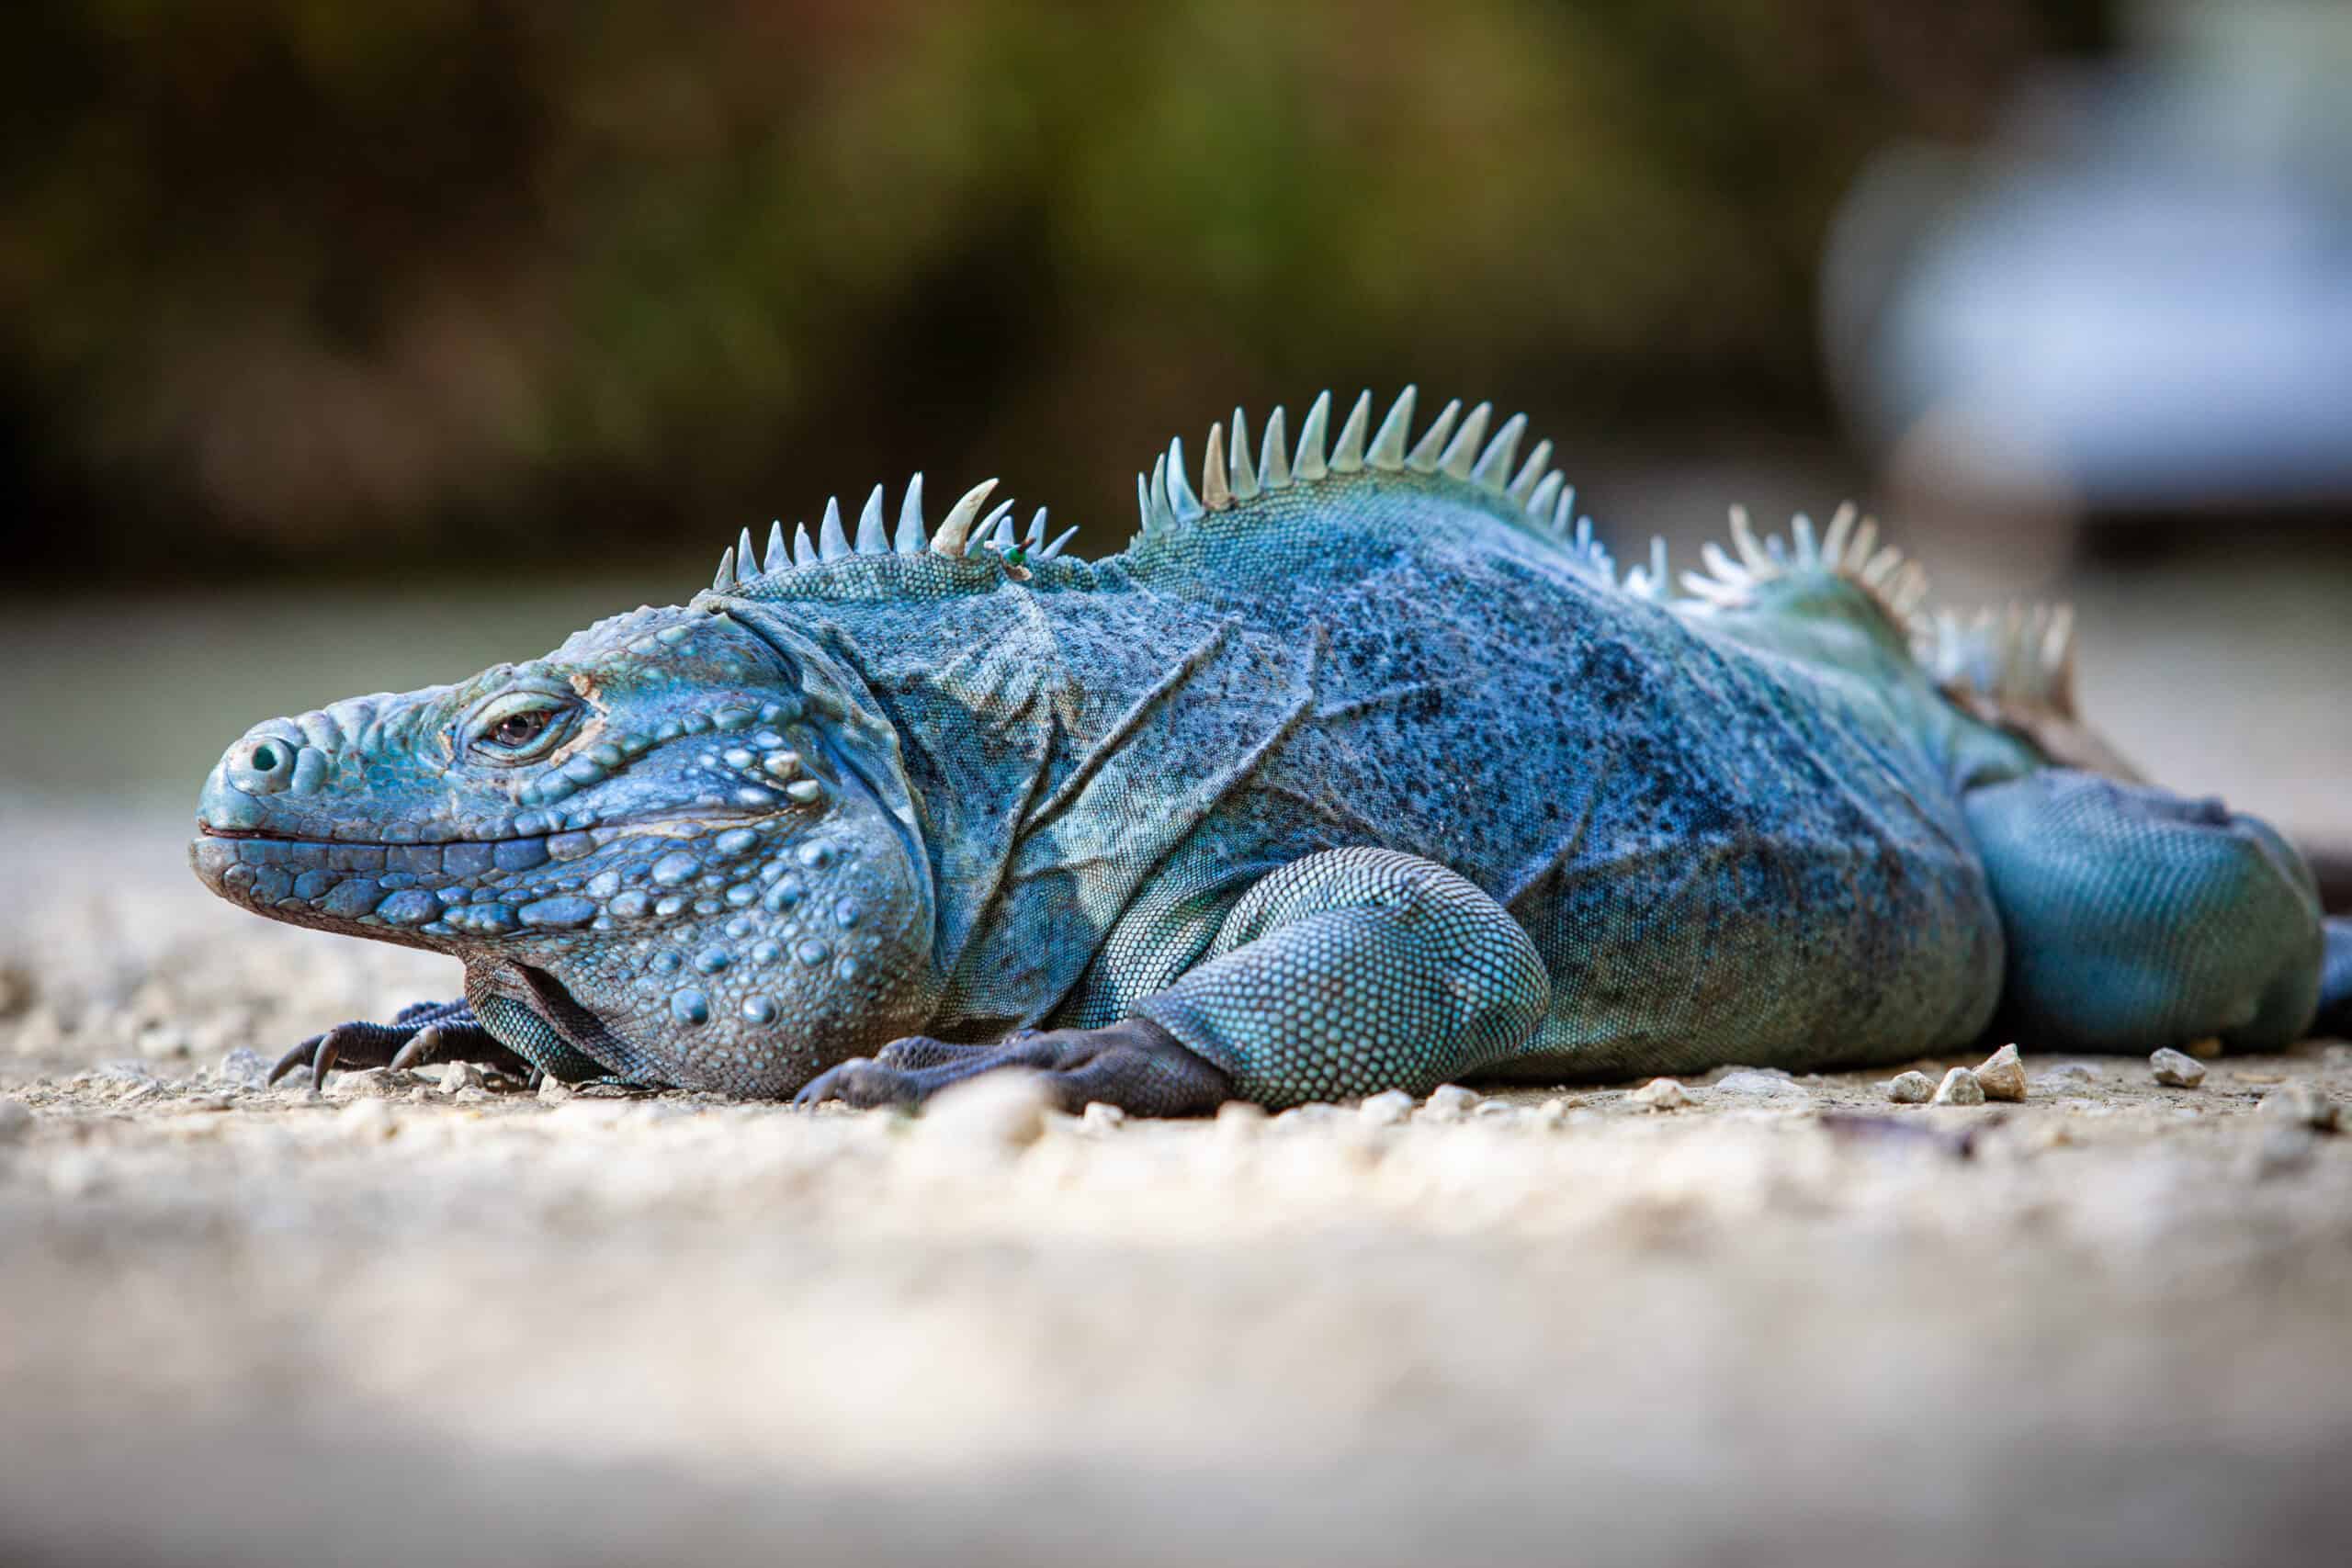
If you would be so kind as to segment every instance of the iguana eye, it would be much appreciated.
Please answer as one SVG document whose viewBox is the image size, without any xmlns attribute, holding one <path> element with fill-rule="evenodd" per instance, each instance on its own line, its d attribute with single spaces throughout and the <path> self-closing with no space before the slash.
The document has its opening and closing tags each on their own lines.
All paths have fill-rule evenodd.
<svg viewBox="0 0 2352 1568">
<path fill-rule="evenodd" d="M 574 705 L 548 694 L 518 692 L 503 694 L 478 713 L 469 727 L 469 749 L 487 761 L 505 764 L 531 761 L 552 749 L 570 729 Z"/>
</svg>

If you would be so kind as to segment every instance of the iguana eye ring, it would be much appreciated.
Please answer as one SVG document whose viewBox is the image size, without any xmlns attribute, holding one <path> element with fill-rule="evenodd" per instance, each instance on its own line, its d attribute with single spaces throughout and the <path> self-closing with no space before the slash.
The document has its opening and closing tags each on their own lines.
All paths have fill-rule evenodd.
<svg viewBox="0 0 2352 1568">
<path fill-rule="evenodd" d="M 522 690 L 503 694 L 482 707 L 467 725 L 467 750 L 485 761 L 507 766 L 534 761 L 553 750 L 570 731 L 577 705 L 551 694 Z"/>
</svg>

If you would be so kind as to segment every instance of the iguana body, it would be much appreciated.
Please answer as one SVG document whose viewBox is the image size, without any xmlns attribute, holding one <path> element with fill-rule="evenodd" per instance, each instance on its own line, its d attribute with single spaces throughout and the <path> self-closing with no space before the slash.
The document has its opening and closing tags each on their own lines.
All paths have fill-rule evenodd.
<svg viewBox="0 0 2352 1568">
<path fill-rule="evenodd" d="M 404 696 L 362 699 L 249 731 L 207 784 L 193 858 L 214 889 L 275 917 L 452 952 L 468 963 L 468 1004 L 306 1042 L 288 1064 L 509 1051 L 546 1072 L 757 1093 L 907 1099 L 996 1065 L 1044 1067 L 1064 1100 L 1189 1111 L 1233 1095 L 1275 1105 L 1488 1074 L 1557 1077 L 1689 1070 L 1728 1060 L 1806 1067 L 1893 1060 L 1971 1043 L 1998 1018 L 2030 1045 L 2147 1049 L 2215 1035 L 2251 1047 L 2291 1041 L 2349 991 L 2301 860 L 2261 823 L 2056 763 L 2097 755 L 2066 701 L 2064 623 L 1946 624 L 1938 649 L 1914 654 L 1917 576 L 1849 526 L 1715 554 L 1691 601 L 1665 602 L 1662 562 L 1618 580 L 1538 452 L 1514 470 L 1520 421 L 1487 441 L 1484 408 L 1412 437 L 1409 390 L 1374 433 L 1363 400 L 1332 439 L 1319 400 L 1292 449 L 1278 410 L 1256 462 L 1214 430 L 1197 496 L 1177 445 L 1140 489 L 1144 528 L 1123 555 L 1089 564 L 977 517 L 984 486 L 931 533 L 910 492 L 892 547 L 876 490 L 852 543 L 836 510 L 788 561 L 779 528 L 760 571 L 748 536 L 691 606 L 633 611 L 580 633 L 546 660 Z"/>
</svg>

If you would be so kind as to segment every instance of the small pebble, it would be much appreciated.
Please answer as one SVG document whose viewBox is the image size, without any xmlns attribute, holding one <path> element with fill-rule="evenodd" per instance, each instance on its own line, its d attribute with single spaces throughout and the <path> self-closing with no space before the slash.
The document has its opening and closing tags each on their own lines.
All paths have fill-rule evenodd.
<svg viewBox="0 0 2352 1568">
<path fill-rule="evenodd" d="M 1986 1098 L 1984 1088 L 1973 1072 L 1965 1067 L 1954 1067 L 1949 1070 L 1934 1092 L 1931 1103 L 1938 1105 L 1978 1105 L 1984 1103 Z"/>
<path fill-rule="evenodd" d="M 12 1099 L 0 1099 L 0 1146 L 23 1139 L 32 1131 L 36 1118 L 30 1109 L 18 1100 Z"/>
<path fill-rule="evenodd" d="M 483 1078 L 479 1069 L 472 1062 L 454 1061 L 443 1065 L 440 1082 L 443 1092 L 453 1095 L 467 1088 L 479 1089 L 483 1088 Z"/>
<path fill-rule="evenodd" d="M 1712 1087 L 1723 1092 L 1758 1098 L 1794 1098 L 1810 1099 L 1810 1093 L 1783 1072 L 1743 1067 L 1731 1070 L 1714 1081 Z"/>
<path fill-rule="evenodd" d="M 2149 1059 L 2154 1079 L 2158 1084 L 2171 1087 L 2196 1088 L 2205 1079 L 2207 1070 L 2202 1063 L 2175 1049 L 2162 1048 L 2152 1054 Z"/>
<path fill-rule="evenodd" d="M 1634 1104 L 1652 1111 L 1664 1111 L 1687 1108 L 1693 1101 L 1680 1082 L 1671 1077 L 1658 1077 L 1652 1080 L 1630 1095 L 1629 1099 Z"/>
<path fill-rule="evenodd" d="M 1901 1104 L 1927 1104 L 1935 1094 L 1936 1083 L 1925 1074 L 1917 1070 L 1908 1070 L 1887 1081 L 1883 1087 L 1889 1101 Z"/>
<path fill-rule="evenodd" d="M 1085 1106 L 1080 1123 L 1086 1131 L 1099 1134 L 1112 1131 L 1122 1125 L 1126 1119 L 1126 1114 L 1122 1108 L 1106 1102 L 1095 1101 Z"/>
<path fill-rule="evenodd" d="M 1476 1093 L 1458 1085 L 1448 1084 L 1440 1087 L 1431 1092 L 1420 1111 L 1421 1119 L 1433 1122 L 1453 1122 L 1463 1120 L 1476 1107 L 1481 1099 Z"/>
<path fill-rule="evenodd" d="M 221 1058 L 216 1071 L 216 1076 L 226 1082 L 254 1088 L 262 1087 L 271 1066 L 259 1053 L 247 1046 L 238 1046 L 227 1052 Z"/>
<path fill-rule="evenodd" d="M 2010 1043 L 2001 1047 L 1974 1070 L 1974 1075 L 1986 1098 L 1993 1100 L 2019 1101 L 2027 1098 L 2027 1080 L 2016 1044 Z"/>
<path fill-rule="evenodd" d="M 984 1073 L 944 1089 L 925 1103 L 917 1124 L 925 1142 L 1010 1151 L 1035 1143 L 1044 1132 L 1050 1100 L 1040 1074 L 1016 1069 Z"/>
<path fill-rule="evenodd" d="M 1216 1129 L 1219 1136 L 1228 1141 L 1244 1141 L 1254 1138 L 1265 1125 L 1269 1119 L 1263 1108 L 1252 1101 L 1229 1100 L 1220 1106 L 1215 1117 Z"/>
<path fill-rule="evenodd" d="M 1417 1103 L 1413 1096 L 1401 1089 L 1392 1089 L 1368 1097 L 1361 1102 L 1358 1113 L 1362 1122 L 1368 1126 L 1380 1127 L 1394 1125 L 1404 1122 L 1414 1111 Z"/>
<path fill-rule="evenodd" d="M 2308 1083 L 2291 1082 L 2274 1089 L 2260 1101 L 2257 1113 L 2273 1122 L 2324 1132 L 2333 1132 L 2338 1124 L 2338 1107 Z"/>
<path fill-rule="evenodd" d="M 536 1096 L 542 1104 L 559 1104 L 571 1100 L 575 1094 L 572 1087 L 552 1074 L 544 1075 Z"/>
</svg>

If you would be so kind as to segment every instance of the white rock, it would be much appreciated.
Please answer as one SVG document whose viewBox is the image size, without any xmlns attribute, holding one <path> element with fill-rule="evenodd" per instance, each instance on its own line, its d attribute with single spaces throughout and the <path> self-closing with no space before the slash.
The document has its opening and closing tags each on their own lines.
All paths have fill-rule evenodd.
<svg viewBox="0 0 2352 1568">
<path fill-rule="evenodd" d="M 2325 1132 L 2334 1130 L 2337 1126 L 2338 1111 L 2336 1105 L 2306 1082 L 2290 1082 L 2278 1087 L 2265 1097 L 2258 1106 L 2258 1114 L 2274 1122 Z"/>
<path fill-rule="evenodd" d="M 1218 1135 L 1228 1141 L 1245 1141 L 1255 1138 L 1270 1120 L 1263 1108 L 1253 1102 L 1242 1100 L 1227 1100 L 1220 1106 L 1215 1117 L 1215 1124 Z"/>
<path fill-rule="evenodd" d="M 1935 1093 L 1936 1083 L 1924 1073 L 1915 1070 L 1908 1070 L 1885 1082 L 1884 1089 L 1887 1099 L 1892 1102 L 1905 1104 L 1921 1104 L 1928 1102 Z"/>
<path fill-rule="evenodd" d="M 955 1143 L 998 1150 L 1022 1149 L 1035 1143 L 1043 1134 L 1051 1100 L 1041 1075 L 1027 1070 L 1007 1069 L 981 1074 L 940 1091 L 924 1104 L 918 1125 L 924 1141 L 938 1144 Z"/>
<path fill-rule="evenodd" d="M 478 1067 L 470 1062 L 453 1061 L 441 1065 L 440 1087 L 445 1093 L 455 1095 L 464 1089 L 483 1089 L 483 1079 Z"/>
<path fill-rule="evenodd" d="M 1980 1105 L 1986 1100 L 1984 1089 L 1973 1071 L 1965 1067 L 1954 1067 L 1949 1070 L 1934 1093 L 1931 1103 L 1938 1105 Z"/>
<path fill-rule="evenodd" d="M 1414 1097 L 1402 1089 L 1392 1089 L 1365 1098 L 1359 1106 L 1359 1118 L 1366 1125 L 1375 1127 L 1390 1126 L 1402 1122 L 1414 1111 L 1417 1103 Z"/>
<path fill-rule="evenodd" d="M 1431 1092 L 1419 1112 L 1421 1119 L 1432 1122 L 1448 1122 L 1463 1120 L 1475 1110 L 1482 1097 L 1460 1085 L 1448 1084 L 1440 1087 Z"/>
<path fill-rule="evenodd" d="M 1810 1092 L 1784 1074 L 1752 1068 L 1737 1068 L 1724 1074 L 1710 1086 L 1722 1092 L 1753 1098 L 1779 1098 L 1811 1099 Z"/>
<path fill-rule="evenodd" d="M 241 1045 L 227 1052 L 221 1058 L 216 1070 L 216 1076 L 226 1082 L 254 1088 L 262 1087 L 267 1076 L 271 1064 L 257 1052 L 247 1046 Z"/>
<path fill-rule="evenodd" d="M 2151 1055 L 2149 1059 L 2154 1079 L 2158 1084 L 2173 1087 L 2196 1088 L 2205 1079 L 2207 1069 L 2203 1064 L 2179 1051 L 2169 1048 L 2161 1048 Z"/>
<path fill-rule="evenodd" d="M 32 1131 L 36 1118 L 30 1109 L 16 1099 L 0 1099 L 0 1146 L 24 1139 Z"/>
<path fill-rule="evenodd" d="M 1110 1132 L 1121 1126 L 1127 1118 L 1122 1108 L 1106 1102 L 1096 1101 L 1087 1104 L 1080 1120 L 1082 1127 L 1090 1133 L 1102 1134 Z"/>
<path fill-rule="evenodd" d="M 2016 1101 L 2025 1100 L 2028 1090 L 2027 1080 L 2016 1044 L 2010 1043 L 2002 1046 L 1974 1070 L 1974 1075 L 1988 1100 Z"/>
<path fill-rule="evenodd" d="M 570 1085 L 550 1073 L 543 1076 L 536 1097 L 544 1104 L 558 1104 L 571 1100 L 575 1092 Z"/>
<path fill-rule="evenodd" d="M 1631 1102 L 1650 1111 L 1665 1111 L 1686 1108 L 1693 1102 L 1679 1080 L 1669 1077 L 1657 1077 L 1628 1096 Z"/>
<path fill-rule="evenodd" d="M 1555 1127 L 1566 1122 L 1569 1107 L 1566 1098 L 1555 1096 L 1548 1098 L 1536 1106 L 1531 1113 L 1531 1121 L 1538 1126 Z"/>
</svg>

